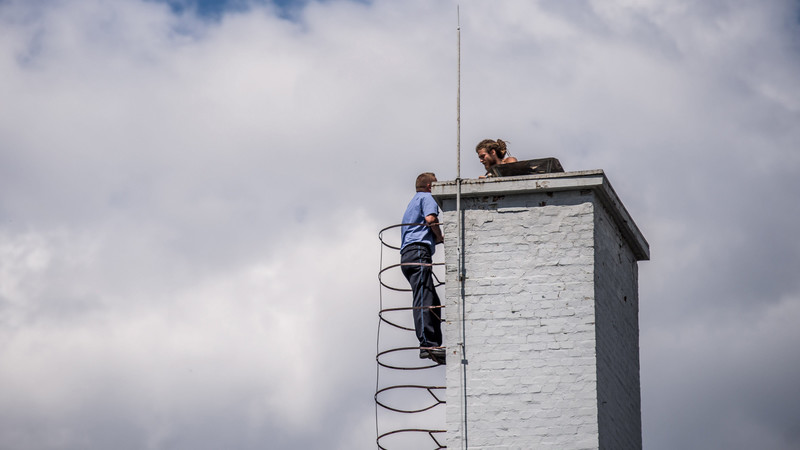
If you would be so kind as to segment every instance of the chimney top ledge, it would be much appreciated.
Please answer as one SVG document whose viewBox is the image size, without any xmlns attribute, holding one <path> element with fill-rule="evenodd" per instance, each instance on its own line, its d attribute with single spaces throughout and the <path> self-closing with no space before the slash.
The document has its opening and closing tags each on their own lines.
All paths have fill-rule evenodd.
<svg viewBox="0 0 800 450">
<path fill-rule="evenodd" d="M 475 179 L 461 179 L 460 197 L 475 197 L 487 195 L 513 195 L 526 193 L 577 190 L 592 190 L 607 208 L 620 230 L 625 236 L 638 260 L 650 260 L 649 245 L 610 184 L 602 169 L 504 177 L 494 177 Z M 432 184 L 432 195 L 443 208 L 443 200 L 458 197 L 458 185 L 457 180 L 449 180 Z"/>
</svg>

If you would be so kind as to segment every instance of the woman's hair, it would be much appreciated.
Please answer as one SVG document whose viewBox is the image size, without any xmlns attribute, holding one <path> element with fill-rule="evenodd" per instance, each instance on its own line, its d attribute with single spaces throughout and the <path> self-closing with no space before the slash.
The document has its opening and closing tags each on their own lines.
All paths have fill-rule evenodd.
<svg viewBox="0 0 800 450">
<path fill-rule="evenodd" d="M 503 140 L 499 139 L 495 141 L 490 139 L 485 139 L 479 143 L 476 147 L 476 153 L 482 148 L 486 150 L 487 152 L 494 151 L 497 157 L 501 159 L 501 160 L 505 158 L 507 153 L 507 148 L 506 144 Z"/>
</svg>

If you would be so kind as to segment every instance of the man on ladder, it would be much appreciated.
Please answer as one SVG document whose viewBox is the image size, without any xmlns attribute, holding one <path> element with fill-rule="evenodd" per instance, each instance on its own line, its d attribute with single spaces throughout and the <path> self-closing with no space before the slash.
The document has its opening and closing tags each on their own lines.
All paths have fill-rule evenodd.
<svg viewBox="0 0 800 450">
<path fill-rule="evenodd" d="M 436 292 L 432 274 L 432 255 L 435 251 L 436 244 L 443 242 L 443 237 L 438 221 L 439 208 L 431 193 L 432 183 L 437 181 L 435 174 L 427 172 L 419 175 L 416 180 L 416 193 L 410 202 L 403 217 L 401 232 L 401 270 L 409 282 L 413 293 L 413 313 L 416 334 L 420 344 L 420 359 L 428 358 L 440 364 L 445 364 L 445 350 L 441 348 L 442 342 L 440 300 Z"/>
</svg>

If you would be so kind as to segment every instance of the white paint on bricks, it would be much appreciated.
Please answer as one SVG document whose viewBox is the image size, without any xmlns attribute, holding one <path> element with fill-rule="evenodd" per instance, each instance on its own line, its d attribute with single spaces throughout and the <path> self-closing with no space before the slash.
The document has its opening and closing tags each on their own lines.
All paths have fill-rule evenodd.
<svg viewBox="0 0 800 450">
<path fill-rule="evenodd" d="M 544 190 L 537 176 L 480 181 L 478 186 L 467 186 L 462 190 L 465 340 L 468 363 L 466 367 L 467 435 L 469 449 L 594 449 L 641 448 L 638 340 L 637 260 L 649 257 L 649 248 L 600 170 L 576 174 L 572 184 L 569 173 L 557 177 L 558 191 Z M 463 371 L 457 344 L 462 324 L 458 314 L 461 289 L 457 276 L 456 246 L 457 222 L 451 184 L 434 186 L 434 195 L 441 204 L 445 235 L 447 320 L 444 334 L 448 350 L 446 419 L 448 448 L 462 448 L 463 404 Z"/>
</svg>

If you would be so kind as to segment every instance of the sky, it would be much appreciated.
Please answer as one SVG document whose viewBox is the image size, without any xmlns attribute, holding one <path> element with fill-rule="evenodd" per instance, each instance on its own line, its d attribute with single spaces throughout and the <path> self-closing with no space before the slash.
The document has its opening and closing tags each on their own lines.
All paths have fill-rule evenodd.
<svg viewBox="0 0 800 450">
<path fill-rule="evenodd" d="M 800 2 L 785 0 L 460 0 L 207 1 L 203 0 L 0 0 L 0 421 L 0 449 L 375 449 L 375 362 L 380 256 L 379 229 L 399 222 L 418 173 L 433 170 L 442 181 L 456 178 L 456 7 L 460 8 L 462 59 L 461 117 L 462 177 L 475 178 L 483 172 L 472 148 L 479 140 L 502 138 L 517 159 L 557 156 L 566 170 L 603 169 L 651 247 L 651 260 L 639 263 L 641 373 L 643 438 L 645 449 L 800 449 L 800 276 L 800 153 Z"/>
</svg>

